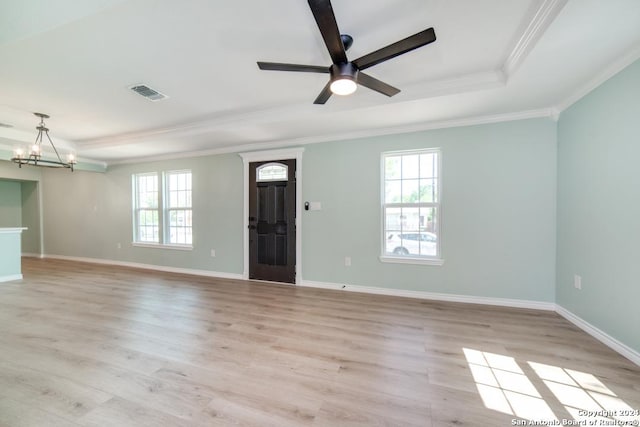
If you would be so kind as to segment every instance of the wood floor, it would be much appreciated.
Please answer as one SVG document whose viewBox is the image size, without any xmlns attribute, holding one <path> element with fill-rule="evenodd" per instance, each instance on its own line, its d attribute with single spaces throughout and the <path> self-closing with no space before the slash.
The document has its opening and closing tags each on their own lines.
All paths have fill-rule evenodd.
<svg viewBox="0 0 640 427">
<path fill-rule="evenodd" d="M 640 410 L 640 368 L 551 312 L 437 302 L 179 275 L 56 260 L 23 259 L 24 281 L 0 284 L 0 426 L 8 426 L 312 426 L 509 426 L 521 419 L 553 417 L 570 420 L 581 409 Z"/>
</svg>

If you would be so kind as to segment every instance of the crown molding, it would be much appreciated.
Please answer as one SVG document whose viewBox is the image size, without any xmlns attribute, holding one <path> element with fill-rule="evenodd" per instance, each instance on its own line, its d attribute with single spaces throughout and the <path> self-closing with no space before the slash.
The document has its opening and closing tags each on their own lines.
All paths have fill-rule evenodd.
<svg viewBox="0 0 640 427">
<path fill-rule="evenodd" d="M 214 129 L 221 129 L 227 126 L 248 123 L 260 123 L 287 117 L 311 114 L 315 117 L 337 113 L 346 110 L 338 107 L 319 109 L 315 106 L 310 104 L 283 107 L 274 105 L 258 109 L 211 116 L 201 120 L 153 129 L 81 141 L 77 145 L 83 149 L 96 149 L 128 144 L 133 141 L 141 141 L 162 136 L 168 136 L 176 138 L 205 133 Z M 413 95 L 400 98 L 396 102 L 409 102 L 420 99 L 439 96 L 471 92 L 505 86 L 505 77 L 500 70 L 490 70 L 437 81 L 427 85 L 415 84 L 404 89 L 404 93 Z M 354 111 L 370 107 L 370 105 L 362 105 L 349 110 Z M 122 163 L 118 161 L 110 164 Z"/>
<path fill-rule="evenodd" d="M 620 58 L 613 62 L 585 84 L 581 86 L 569 96 L 555 106 L 554 108 L 560 113 L 568 108 L 595 89 L 609 79 L 636 61 L 640 59 L 640 46 L 635 46 Z"/>
<path fill-rule="evenodd" d="M 514 44 L 513 48 L 507 57 L 502 67 L 502 72 L 508 79 L 524 61 L 528 55 L 569 0 L 544 0 L 537 9 L 532 19 L 528 22 L 521 35 Z"/>
<path fill-rule="evenodd" d="M 155 156 L 148 156 L 143 159 L 132 159 L 109 162 L 108 166 L 143 163 L 184 158 L 200 157 L 214 155 L 277 149 L 311 144 L 344 140 L 354 140 L 373 137 L 417 132 L 440 129 L 488 124 L 538 118 L 549 118 L 554 119 L 556 112 L 552 109 L 538 109 L 518 112 L 471 117 L 445 121 L 429 122 L 411 125 L 358 131 L 343 133 L 329 134 L 284 140 L 280 139 L 273 141 L 239 145 L 206 150 L 202 150 Z"/>
<path fill-rule="evenodd" d="M 254 151 L 238 153 L 241 158 L 242 158 L 244 163 L 247 163 L 261 161 L 267 161 L 291 158 L 299 158 L 304 151 L 304 147 L 293 147 L 295 148 L 270 150 Z"/>
</svg>

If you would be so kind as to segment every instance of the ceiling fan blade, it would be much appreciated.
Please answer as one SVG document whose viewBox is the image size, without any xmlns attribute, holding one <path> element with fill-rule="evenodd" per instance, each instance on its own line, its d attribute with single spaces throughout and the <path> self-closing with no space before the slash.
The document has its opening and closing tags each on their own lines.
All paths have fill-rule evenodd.
<svg viewBox="0 0 640 427">
<path fill-rule="evenodd" d="M 400 92 L 400 90 L 377 79 L 369 75 L 362 72 L 359 72 L 357 76 L 357 83 L 368 88 L 390 97 L 395 95 Z"/>
<path fill-rule="evenodd" d="M 261 62 L 257 62 L 258 67 L 262 70 L 284 71 L 303 72 L 326 73 L 330 73 L 330 68 L 325 66 L 304 65 L 298 64 L 277 63 L 269 62 Z"/>
<path fill-rule="evenodd" d="M 348 62 L 344 46 L 341 39 L 340 34 L 330 0 L 307 0 L 322 36 L 332 59 L 333 63 L 344 63 Z"/>
<path fill-rule="evenodd" d="M 433 28 L 430 28 L 375 51 L 356 59 L 353 63 L 361 70 L 365 69 L 413 50 L 433 42 L 437 39 Z"/>
<path fill-rule="evenodd" d="M 331 90 L 330 89 L 331 81 L 329 81 L 325 86 L 318 96 L 314 101 L 314 104 L 325 104 L 332 94 Z"/>
</svg>

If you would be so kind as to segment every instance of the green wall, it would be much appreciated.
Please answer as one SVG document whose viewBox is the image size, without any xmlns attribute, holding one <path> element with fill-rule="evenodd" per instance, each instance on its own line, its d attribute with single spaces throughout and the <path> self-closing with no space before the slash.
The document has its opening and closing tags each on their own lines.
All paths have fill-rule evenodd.
<svg viewBox="0 0 640 427">
<path fill-rule="evenodd" d="M 302 280 L 550 302 L 554 300 L 556 143 L 555 122 L 539 119 L 356 140 L 307 145 L 303 157 L 303 200 L 322 202 L 322 210 L 302 213 Z M 241 274 L 243 269 L 243 163 L 237 154 L 222 155 L 111 167 L 105 174 L 44 171 L 44 211 L 45 253 L 50 254 L 107 259 Z M 442 147 L 444 178 L 442 251 L 446 262 L 442 267 L 381 263 L 378 258 L 380 249 L 380 155 L 383 151 L 429 147 Z M 131 174 L 143 172 L 192 168 L 194 184 L 194 250 L 189 252 L 164 249 L 132 247 Z M 352 257 L 352 267 L 344 267 L 344 256 Z M 210 258 L 210 249 L 216 249 L 216 258 Z"/>
<path fill-rule="evenodd" d="M 21 190 L 22 210 L 21 214 L 22 226 L 28 228 L 22 232 L 22 252 L 30 254 L 41 254 L 40 205 L 38 187 L 39 183 L 35 181 L 21 181 Z"/>
<path fill-rule="evenodd" d="M 550 120 L 538 119 L 389 136 L 311 145 L 306 147 L 304 155 L 304 200 L 322 202 L 322 211 L 303 212 L 303 258 L 304 280 L 410 290 L 542 301 L 554 301 L 555 229 L 556 135 L 555 123 Z M 445 262 L 443 266 L 393 264 L 380 262 L 381 243 L 380 156 L 383 151 L 441 147 L 443 168 L 442 225 L 442 252 Z M 352 267 L 345 267 L 344 256 L 352 257 Z"/>
<path fill-rule="evenodd" d="M 109 167 L 108 173 L 74 172 L 51 170 L 44 171 L 43 189 L 45 254 L 97 258 L 191 269 L 196 269 L 227 273 L 241 274 L 243 269 L 243 251 L 242 247 L 243 225 L 242 211 L 243 207 L 243 165 L 240 157 L 234 154 Z M 193 204 L 194 238 L 192 251 L 184 251 L 132 246 L 132 173 L 174 170 L 191 169 L 193 174 Z M 216 250 L 216 258 L 210 256 L 211 248 Z"/>
<path fill-rule="evenodd" d="M 0 227 L 18 227 L 22 226 L 22 206 L 21 185 L 19 181 L 0 180 Z"/>
<path fill-rule="evenodd" d="M 28 228 L 21 233 L 22 253 L 41 254 L 41 219 L 39 193 L 39 184 L 41 177 L 41 169 L 28 167 L 18 168 L 15 164 L 0 160 L 0 227 L 12 227 L 19 226 Z"/>
<path fill-rule="evenodd" d="M 593 91 L 562 114 L 559 123 L 558 172 L 558 250 L 556 287 L 558 303 L 583 319 L 634 349 L 640 352 L 640 311 L 637 306 L 640 299 L 638 247 L 640 236 L 640 139 L 640 61 L 637 61 Z M 582 276 L 582 290 L 574 289 L 574 273 Z"/>
</svg>

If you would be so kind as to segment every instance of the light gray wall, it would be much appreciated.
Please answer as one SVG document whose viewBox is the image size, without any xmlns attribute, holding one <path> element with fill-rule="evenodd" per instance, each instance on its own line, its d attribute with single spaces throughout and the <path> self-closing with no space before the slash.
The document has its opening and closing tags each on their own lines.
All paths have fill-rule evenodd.
<svg viewBox="0 0 640 427">
<path fill-rule="evenodd" d="M 28 228 L 22 232 L 22 252 L 30 254 L 41 254 L 41 233 L 40 220 L 39 183 L 35 181 L 21 181 L 21 188 L 22 210 L 21 214 L 22 226 Z"/>
<path fill-rule="evenodd" d="M 73 173 L 55 170 L 45 171 L 43 196 L 45 253 L 69 256 L 95 258 L 241 274 L 243 267 L 243 254 L 242 250 L 243 222 L 242 216 L 243 170 L 241 158 L 235 154 L 126 165 L 111 167 L 107 173 L 97 173 L 78 171 Z M 193 174 L 193 210 L 194 232 L 193 251 L 181 251 L 166 249 L 132 247 L 132 174 L 146 172 L 175 170 L 191 169 Z M 211 248 L 216 250 L 216 258 L 210 256 Z"/>
<path fill-rule="evenodd" d="M 556 148 L 556 125 L 552 120 L 539 119 L 371 138 L 348 142 L 342 141 L 307 146 L 304 155 L 304 199 L 322 202 L 322 211 L 303 212 L 303 266 L 305 280 L 433 292 L 542 301 L 554 301 Z M 378 258 L 381 252 L 381 178 L 380 155 L 385 151 L 441 147 L 443 168 L 442 225 L 442 252 L 445 262 L 443 266 L 431 266 L 381 263 Z M 352 267 L 345 267 L 344 256 L 352 257 Z"/>
<path fill-rule="evenodd" d="M 308 145 L 303 156 L 303 199 L 322 202 L 323 210 L 302 213 L 303 279 L 315 281 L 437 292 L 542 301 L 554 301 L 556 145 L 554 121 L 540 119 L 338 142 Z M 117 166 L 102 174 L 80 172 L 44 171 L 45 250 L 49 254 L 98 258 L 234 273 L 243 273 L 243 164 L 238 154 L 224 155 Z M 446 262 L 443 267 L 388 264 L 380 263 L 380 155 L 384 150 L 442 147 L 444 172 L 443 225 L 443 251 Z M 190 252 L 132 247 L 131 173 L 187 168 L 193 170 L 194 204 L 194 250 Z M 351 256 L 354 264 L 349 268 L 344 266 L 344 256 Z M 210 258 L 210 249 L 216 249 L 216 258 Z"/>
<path fill-rule="evenodd" d="M 640 298 L 640 264 L 638 260 L 640 233 L 640 139 L 640 61 L 637 61 L 586 96 L 562 114 L 559 123 L 558 180 L 558 217 L 557 302 L 583 319 L 640 352 L 640 312 L 638 305 Z M 582 291 L 574 289 L 574 273 L 582 276 Z"/>
<path fill-rule="evenodd" d="M 39 187 L 43 169 L 25 166 L 21 168 L 11 162 L 0 160 L 0 182 L 12 182 L 14 206 L 13 210 L 14 222 L 11 226 L 18 225 L 29 228 L 21 233 L 22 253 L 41 254 L 41 209 L 39 197 Z M 0 205 L 2 205 L 6 196 L 0 188 Z M 6 226 L 3 222 L 2 208 L 0 206 L 0 226 Z"/>
<path fill-rule="evenodd" d="M 20 182 L 0 179 L 0 227 L 18 227 L 22 226 L 22 210 L 21 187 Z"/>
</svg>

